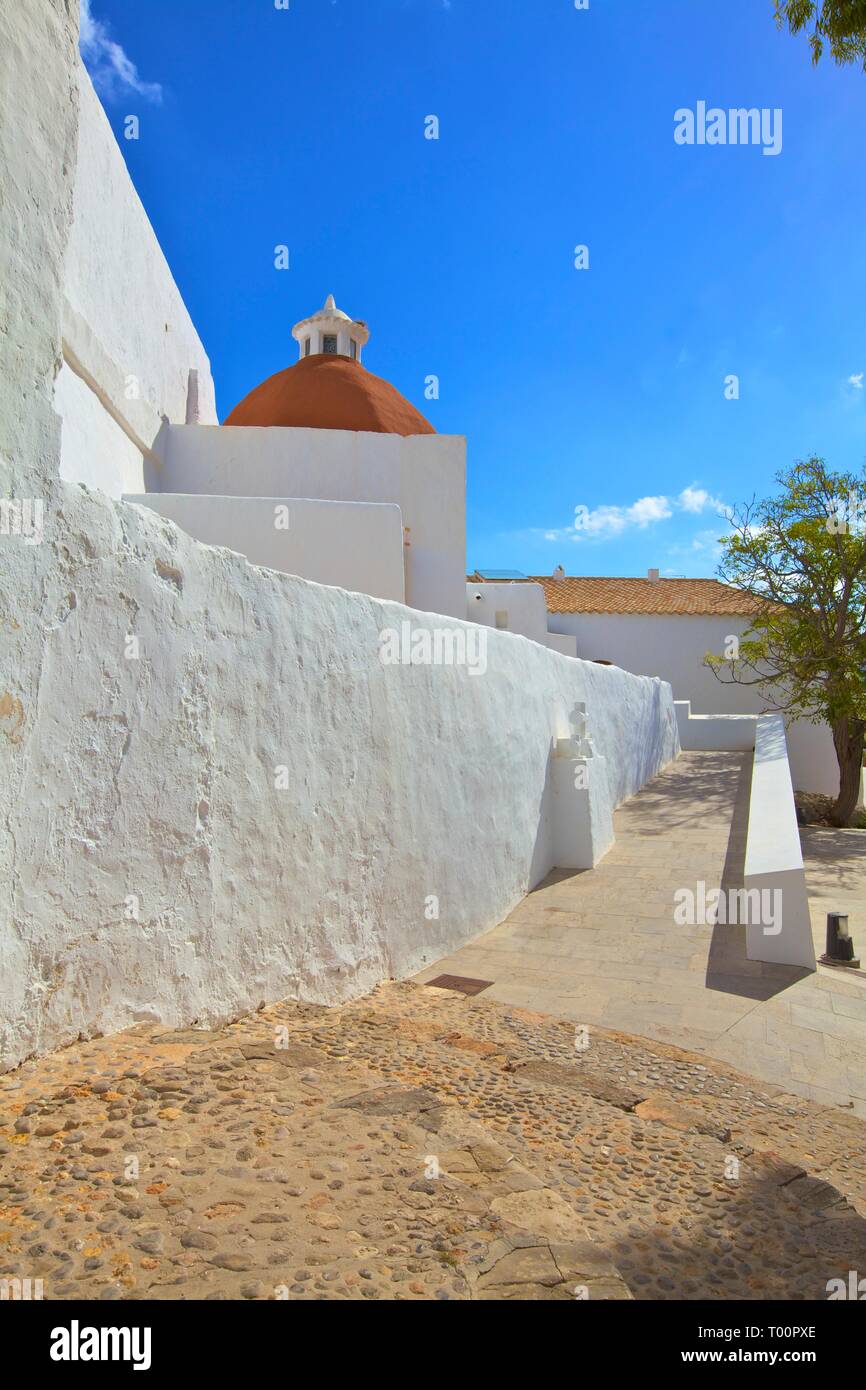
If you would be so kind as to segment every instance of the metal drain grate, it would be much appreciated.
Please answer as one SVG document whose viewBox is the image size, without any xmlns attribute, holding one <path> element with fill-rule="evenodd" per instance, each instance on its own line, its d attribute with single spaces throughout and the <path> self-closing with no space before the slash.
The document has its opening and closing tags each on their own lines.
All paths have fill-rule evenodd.
<svg viewBox="0 0 866 1390">
<path fill-rule="evenodd" d="M 495 982 L 451 975 L 442 975 L 433 980 L 427 982 L 428 987 L 433 987 L 452 990 L 463 993 L 469 996 L 474 996 L 492 986 Z"/>
</svg>

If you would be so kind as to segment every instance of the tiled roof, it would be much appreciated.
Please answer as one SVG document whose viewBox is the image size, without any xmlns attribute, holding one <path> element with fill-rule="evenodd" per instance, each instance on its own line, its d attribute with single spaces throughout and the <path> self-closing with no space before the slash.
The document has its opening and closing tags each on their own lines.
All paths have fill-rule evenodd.
<svg viewBox="0 0 866 1390">
<path fill-rule="evenodd" d="M 544 590 L 548 611 L 552 613 L 596 613 L 686 615 L 752 615 L 760 605 L 746 593 L 713 579 L 666 579 L 594 577 L 568 577 L 559 579 L 546 576 L 532 576 L 522 581 L 540 584 Z M 469 582 L 480 582 L 474 574 Z"/>
</svg>

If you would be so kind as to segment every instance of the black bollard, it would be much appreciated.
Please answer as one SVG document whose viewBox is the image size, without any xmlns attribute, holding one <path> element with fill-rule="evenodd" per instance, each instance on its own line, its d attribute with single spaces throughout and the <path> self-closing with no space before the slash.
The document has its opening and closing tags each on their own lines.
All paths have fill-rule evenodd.
<svg viewBox="0 0 866 1390">
<path fill-rule="evenodd" d="M 859 968 L 861 962 L 854 957 L 853 941 L 849 932 L 847 914 L 834 912 L 827 915 L 826 943 L 826 953 L 821 958 L 821 963 Z"/>
</svg>

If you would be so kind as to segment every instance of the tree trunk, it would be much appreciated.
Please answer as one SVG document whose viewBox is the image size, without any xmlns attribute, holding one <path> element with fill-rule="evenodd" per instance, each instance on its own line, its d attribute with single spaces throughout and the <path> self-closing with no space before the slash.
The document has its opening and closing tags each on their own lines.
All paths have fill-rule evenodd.
<svg viewBox="0 0 866 1390">
<path fill-rule="evenodd" d="M 832 727 L 834 744 L 840 771 L 840 788 L 838 797 L 831 813 L 834 824 L 841 827 L 849 826 L 860 795 L 866 725 L 863 720 L 845 717 L 835 721 Z"/>
</svg>

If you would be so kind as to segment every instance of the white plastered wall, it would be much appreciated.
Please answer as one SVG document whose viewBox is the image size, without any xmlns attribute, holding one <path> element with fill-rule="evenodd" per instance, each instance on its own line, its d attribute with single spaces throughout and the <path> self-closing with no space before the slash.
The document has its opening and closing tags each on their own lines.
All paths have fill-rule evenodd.
<svg viewBox="0 0 866 1390">
<path fill-rule="evenodd" d="M 576 641 L 568 636 L 553 634 L 548 630 L 548 615 L 543 587 L 539 584 L 500 582 L 486 582 L 480 585 L 469 582 L 466 587 L 468 620 L 486 626 L 507 630 L 524 636 L 565 655 L 576 656 Z M 499 614 L 504 616 L 504 624 L 500 625 Z"/>
<path fill-rule="evenodd" d="M 85 69 L 80 64 L 77 71 L 80 125 L 74 181 L 73 218 L 65 260 L 62 341 L 64 365 L 56 384 L 55 409 L 64 421 L 61 471 L 64 478 L 100 488 L 111 496 L 144 489 L 144 461 L 159 458 L 164 421 L 186 421 L 190 371 L 197 372 L 200 419 L 207 425 L 217 421 L 210 364 L 131 180 L 113 132 Z"/>
<path fill-rule="evenodd" d="M 229 496 L 291 496 L 360 502 L 397 503 L 406 529 L 406 602 L 421 610 L 465 618 L 465 491 L 466 443 L 463 437 L 438 435 L 411 436 L 334 430 L 239 427 L 208 428 L 171 426 L 165 433 L 165 462 L 161 471 L 151 470 L 146 490 Z"/>
<path fill-rule="evenodd" d="M 62 421 L 61 477 L 71 483 L 80 482 L 93 489 L 99 488 L 110 496 L 119 497 L 125 492 L 141 491 L 144 481 L 142 452 L 82 378 L 77 375 L 65 361 L 55 381 L 54 407 Z"/>
<path fill-rule="evenodd" d="M 464 667 L 384 666 L 379 657 L 380 633 L 403 622 L 435 629 L 436 617 L 251 566 L 234 553 L 204 547 L 150 511 L 79 492 L 64 503 L 63 525 L 34 550 L 36 603 L 17 566 L 0 567 L 0 604 L 23 632 L 36 621 L 42 634 L 38 700 L 23 691 L 23 727 L 4 753 L 22 766 L 18 795 L 4 810 L 12 849 L 0 1033 L 5 1064 L 91 1031 L 111 1032 L 138 1020 L 214 1023 L 287 994 L 329 1003 L 363 991 L 383 978 L 410 974 L 499 922 L 555 861 L 550 794 L 550 748 L 576 702 L 586 702 L 596 749 L 606 757 L 611 805 L 633 793 L 677 752 L 671 692 L 665 684 L 571 660 L 512 634 L 489 631 L 486 674 L 474 676 Z M 439 898 L 439 920 L 425 915 L 430 894 Z M 127 656 L 130 633 L 137 639 L 137 659 Z M 52 559 L 57 544 L 66 552 L 62 567 Z"/>
<path fill-rule="evenodd" d="M 342 502 L 287 498 L 223 497 L 153 493 L 127 496 L 123 500 L 145 506 L 176 523 L 191 536 L 205 544 L 227 547 L 244 555 L 251 563 L 384 599 L 404 601 L 403 525 L 400 510 L 396 505 Z"/>
<path fill-rule="evenodd" d="M 379 633 L 404 621 L 435 627 L 436 620 L 402 607 L 252 566 L 236 554 L 201 544 L 150 510 L 120 502 L 60 477 L 60 422 L 51 407 L 64 323 L 63 259 L 70 233 L 79 101 L 76 17 L 61 0 L 21 0 L 0 10 L 0 160 L 5 164 L 8 219 L 0 220 L 3 308 L 10 331 L 0 336 L 0 482 L 4 495 L 41 499 L 45 507 L 45 540 L 0 539 L 0 1068 L 75 1039 L 145 1020 L 213 1024 L 287 994 L 330 1002 L 364 990 L 387 976 L 408 974 L 499 921 L 552 862 L 549 750 L 575 702 L 585 701 L 614 802 L 633 793 L 677 752 L 676 727 L 669 686 L 565 659 L 515 635 L 490 632 L 486 675 L 452 667 L 385 667 L 379 659 Z M 410 441 L 397 457 L 409 471 L 418 459 Z M 440 918 L 432 922 L 424 909 L 431 893 L 440 899 Z M 108 257 L 114 244 L 106 232 L 93 246 Z"/>
</svg>

